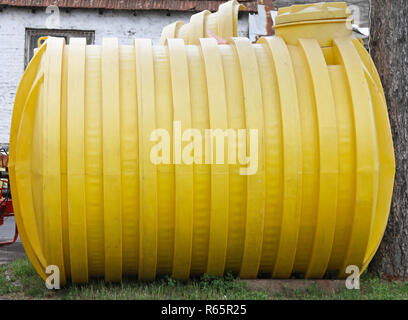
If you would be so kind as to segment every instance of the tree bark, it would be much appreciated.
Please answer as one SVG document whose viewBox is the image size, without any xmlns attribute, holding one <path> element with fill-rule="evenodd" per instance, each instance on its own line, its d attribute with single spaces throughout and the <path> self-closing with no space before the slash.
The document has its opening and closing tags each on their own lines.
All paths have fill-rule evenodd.
<svg viewBox="0 0 408 320">
<path fill-rule="evenodd" d="M 377 67 L 382 81 L 387 102 L 394 143 L 396 159 L 396 174 L 393 198 L 389 220 L 385 235 L 379 249 L 370 266 L 371 270 L 380 272 L 385 276 L 391 278 L 408 279 L 408 0 L 371 0 L 371 27 L 370 52 Z"/>
</svg>

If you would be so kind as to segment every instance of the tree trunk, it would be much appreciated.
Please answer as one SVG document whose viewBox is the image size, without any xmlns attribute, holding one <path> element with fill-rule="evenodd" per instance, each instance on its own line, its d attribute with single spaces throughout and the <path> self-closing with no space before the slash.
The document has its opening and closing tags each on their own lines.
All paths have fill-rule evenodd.
<svg viewBox="0 0 408 320">
<path fill-rule="evenodd" d="M 377 67 L 382 81 L 387 102 L 393 137 L 396 157 L 396 165 L 397 169 L 391 211 L 387 228 L 383 241 L 370 267 L 371 270 L 381 272 L 384 276 L 392 278 L 408 279 L 408 0 L 371 0 L 371 27 L 370 52 Z"/>
</svg>

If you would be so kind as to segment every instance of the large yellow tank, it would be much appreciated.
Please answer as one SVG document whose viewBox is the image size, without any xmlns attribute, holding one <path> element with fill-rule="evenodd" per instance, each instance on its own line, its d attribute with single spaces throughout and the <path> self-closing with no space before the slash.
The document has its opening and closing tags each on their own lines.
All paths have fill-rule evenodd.
<svg viewBox="0 0 408 320">
<path fill-rule="evenodd" d="M 72 39 L 68 46 L 62 38 L 49 38 L 40 48 L 26 70 L 17 92 L 12 123 L 10 149 L 10 170 L 13 201 L 18 226 L 25 249 L 32 264 L 44 279 L 47 265 L 58 265 L 63 281 L 86 282 L 90 277 L 104 276 L 107 281 L 120 281 L 123 275 L 137 275 L 141 280 L 154 279 L 157 275 L 170 274 L 179 280 L 202 274 L 222 275 L 225 270 L 231 270 L 244 278 L 254 278 L 261 272 L 275 278 L 287 278 L 294 272 L 309 278 L 322 278 L 327 271 L 339 271 L 338 278 L 344 277 L 346 266 L 357 265 L 362 271 L 371 260 L 382 238 L 388 217 L 393 186 L 395 166 L 392 140 L 385 99 L 378 74 L 369 55 L 360 42 L 352 37 L 345 2 L 286 8 L 279 11 L 275 37 L 261 38 L 256 45 L 243 38 L 231 38 L 228 45 L 218 45 L 215 39 L 201 39 L 199 45 L 185 45 L 182 39 L 167 39 L 167 46 L 153 46 L 150 40 L 136 39 L 133 46 L 120 46 L 116 39 L 104 39 L 102 45 L 87 46 L 84 39 Z M 205 152 L 199 153 L 195 137 L 206 137 L 209 128 L 244 133 L 244 139 L 226 140 L 221 152 L 237 145 L 245 156 L 254 154 L 249 166 L 256 162 L 256 169 L 245 174 L 245 162 L 210 161 L 207 142 Z M 171 161 L 157 164 L 152 154 L 160 148 L 159 156 L 170 155 Z M 181 138 L 190 127 L 194 135 Z M 188 162 L 191 149 L 194 153 L 194 163 Z M 256 139 L 252 140 L 250 132 L 256 132 Z"/>
</svg>

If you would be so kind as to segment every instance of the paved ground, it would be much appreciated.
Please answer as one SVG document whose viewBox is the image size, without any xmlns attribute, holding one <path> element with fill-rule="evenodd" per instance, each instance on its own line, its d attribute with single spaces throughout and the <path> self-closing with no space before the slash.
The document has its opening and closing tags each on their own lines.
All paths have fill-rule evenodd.
<svg viewBox="0 0 408 320">
<path fill-rule="evenodd" d="M 3 246 L 0 246 L 0 265 L 3 264 L 9 263 L 17 259 L 25 257 L 26 255 L 20 239 L 19 237 L 15 244 Z M 0 242 L 5 241 L 11 240 L 14 235 L 14 230 L 15 226 L 14 217 L 8 217 L 4 219 L 4 224 L 0 226 Z"/>
</svg>

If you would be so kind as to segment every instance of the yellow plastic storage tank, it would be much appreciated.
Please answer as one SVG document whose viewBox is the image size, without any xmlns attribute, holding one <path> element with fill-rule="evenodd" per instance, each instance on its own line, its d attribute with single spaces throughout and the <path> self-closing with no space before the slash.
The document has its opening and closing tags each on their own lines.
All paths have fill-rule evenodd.
<svg viewBox="0 0 408 320">
<path fill-rule="evenodd" d="M 154 279 L 157 275 L 170 274 L 178 280 L 201 274 L 221 275 L 229 269 L 245 278 L 254 278 L 261 272 L 275 278 L 287 278 L 294 272 L 309 278 L 322 278 L 327 271 L 339 271 L 338 277 L 344 277 L 346 266 L 356 265 L 362 270 L 368 265 L 378 247 L 385 229 L 392 195 L 395 166 L 392 140 L 385 99 L 378 74 L 369 55 L 360 42 L 352 37 L 345 2 L 287 7 L 279 11 L 275 37 L 261 38 L 256 45 L 243 38 L 233 38 L 228 45 L 218 45 L 215 39 L 201 39 L 198 45 L 185 45 L 182 39 L 167 39 L 167 46 L 153 46 L 150 40 L 136 39 L 133 46 L 120 46 L 116 39 L 104 39 L 102 45 L 87 46 L 84 39 L 72 39 L 68 46 L 59 38 L 49 38 L 36 54 L 23 76 L 16 97 L 12 123 L 10 149 L 10 169 L 13 203 L 23 244 L 31 262 L 44 279 L 47 265 L 57 265 L 60 269 L 62 281 L 85 282 L 91 277 L 104 276 L 107 281 L 119 281 L 125 275 L 138 275 L 139 279 Z M 244 132 L 246 140 L 225 140 L 224 152 L 231 143 L 249 155 L 253 152 L 256 157 L 256 171 L 244 175 L 242 162 L 211 161 L 207 149 L 201 153 L 191 146 L 197 136 L 205 137 L 209 129 Z M 151 156 L 161 145 L 161 156 L 170 155 L 172 161 L 156 163 Z M 191 156 L 193 149 L 194 163 L 184 162 L 184 153 Z M 255 143 L 249 138 L 249 132 L 257 132 Z M 191 127 L 193 135 L 182 138 Z M 178 139 L 182 145 L 169 143 Z"/>
</svg>

